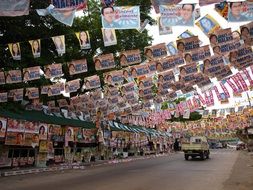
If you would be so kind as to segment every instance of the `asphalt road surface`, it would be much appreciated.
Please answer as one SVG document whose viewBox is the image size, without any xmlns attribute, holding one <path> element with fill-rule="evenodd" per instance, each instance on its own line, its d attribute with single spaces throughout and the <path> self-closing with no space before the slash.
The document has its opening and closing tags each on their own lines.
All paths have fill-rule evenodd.
<svg viewBox="0 0 253 190">
<path fill-rule="evenodd" d="M 83 190 L 223 190 L 223 185 L 230 175 L 233 167 L 238 157 L 239 153 L 238 151 L 228 150 L 215 150 L 211 152 L 209 160 L 202 161 L 198 159 L 186 161 L 185 162 L 183 153 L 178 153 L 166 156 L 144 160 L 141 160 L 105 166 L 101 166 L 92 168 L 88 168 L 84 170 L 73 170 L 51 173 L 30 174 L 21 176 L 5 177 L 0 178 L 0 189 L 3 190 Z"/>
</svg>

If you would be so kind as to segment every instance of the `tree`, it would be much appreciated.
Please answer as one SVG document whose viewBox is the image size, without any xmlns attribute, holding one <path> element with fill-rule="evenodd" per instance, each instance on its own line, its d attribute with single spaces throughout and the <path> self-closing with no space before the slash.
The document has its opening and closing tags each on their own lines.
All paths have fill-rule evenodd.
<svg viewBox="0 0 253 190">
<path fill-rule="evenodd" d="M 36 13 L 35 9 L 40 9 L 45 8 L 49 5 L 49 1 L 41 1 L 31 0 L 31 10 L 29 15 L 20 17 L 0 17 L 0 31 L 3 36 L 0 39 L 0 50 L 1 54 L 0 58 L 2 70 L 6 71 L 14 69 L 22 69 L 28 67 L 40 65 L 43 70 L 43 66 L 54 63 L 62 63 L 63 67 L 64 77 L 68 81 L 78 78 L 82 79 L 85 77 L 90 76 L 96 73 L 102 78 L 102 72 L 96 72 L 93 63 L 93 56 L 100 51 L 103 53 L 113 53 L 115 58 L 121 50 L 140 49 L 142 52 L 145 46 L 151 45 L 152 39 L 148 34 L 146 30 L 140 34 L 137 30 L 117 30 L 116 32 L 118 44 L 114 46 L 104 47 L 102 37 L 101 26 L 102 28 L 100 13 L 100 1 L 96 0 L 90 0 L 88 6 L 88 10 L 84 12 L 84 16 L 75 18 L 74 23 L 72 27 L 67 26 L 57 21 L 52 16 L 41 17 Z M 66 63 L 72 60 L 81 59 L 86 57 L 88 64 L 88 73 L 70 76 L 67 71 Z M 130 5 L 140 5 L 141 15 L 141 21 L 143 21 L 147 18 L 153 21 L 148 14 L 149 14 L 151 7 L 150 1 L 142 0 L 129 0 L 131 1 L 118 0 L 115 6 Z M 40 80 L 16 84 L 9 84 L 1 86 L 2 91 L 7 91 L 11 89 L 26 87 L 40 87 L 47 84 L 51 84 L 51 81 L 42 77 Z M 90 34 L 92 48 L 89 50 L 80 50 L 79 44 L 74 32 L 88 30 Z M 58 35 L 65 35 L 66 47 L 66 53 L 62 56 L 58 56 L 51 37 Z M 16 42 L 21 42 L 22 61 L 14 61 L 7 47 L 7 43 L 13 43 Z M 28 40 L 41 39 L 41 57 L 34 60 Z M 45 96 L 40 97 L 44 102 L 51 99 L 58 99 L 60 96 L 49 98 Z M 120 69 L 119 63 L 116 58 L 117 69 Z"/>
</svg>

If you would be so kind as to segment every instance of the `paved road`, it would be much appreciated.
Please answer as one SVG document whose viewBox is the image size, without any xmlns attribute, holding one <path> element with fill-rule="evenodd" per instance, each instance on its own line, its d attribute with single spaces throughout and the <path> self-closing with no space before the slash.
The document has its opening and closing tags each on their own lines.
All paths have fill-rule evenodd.
<svg viewBox="0 0 253 190">
<path fill-rule="evenodd" d="M 223 184 L 229 177 L 235 162 L 238 156 L 238 151 L 226 150 L 216 150 L 211 152 L 211 159 L 203 161 L 197 159 L 195 160 L 185 161 L 182 153 L 177 153 L 173 155 L 150 159 L 148 160 L 142 160 L 119 164 L 92 168 L 89 168 L 85 170 L 77 170 L 52 173 L 47 173 L 31 175 L 8 177 L 0 179 L 0 190 L 48 190 L 52 189 L 57 190 L 137 190 L 155 190 L 159 189 L 164 190 L 223 190 Z"/>
</svg>

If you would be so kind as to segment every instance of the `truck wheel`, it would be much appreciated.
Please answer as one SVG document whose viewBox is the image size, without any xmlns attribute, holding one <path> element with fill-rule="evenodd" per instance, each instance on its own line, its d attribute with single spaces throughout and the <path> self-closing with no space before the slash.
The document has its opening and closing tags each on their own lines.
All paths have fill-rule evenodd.
<svg viewBox="0 0 253 190">
<path fill-rule="evenodd" d="M 210 157 L 209 158 L 210 152 L 208 151 L 206 155 L 206 159 L 209 159 Z"/>
<path fill-rule="evenodd" d="M 200 156 L 201 160 L 204 160 L 205 159 L 204 154 L 205 153 L 201 153 Z"/>
<path fill-rule="evenodd" d="M 187 155 L 185 155 L 185 160 L 188 160 L 189 158 L 189 156 Z"/>
</svg>

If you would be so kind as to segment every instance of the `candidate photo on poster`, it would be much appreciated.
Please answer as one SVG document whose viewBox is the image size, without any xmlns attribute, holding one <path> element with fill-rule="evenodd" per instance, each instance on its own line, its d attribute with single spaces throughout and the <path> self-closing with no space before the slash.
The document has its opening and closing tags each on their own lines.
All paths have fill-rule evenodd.
<svg viewBox="0 0 253 190">
<path fill-rule="evenodd" d="M 0 138 L 4 138 L 6 133 L 6 126 L 7 120 L 4 118 L 0 118 Z"/>
<path fill-rule="evenodd" d="M 115 45 L 117 44 L 117 40 L 116 36 L 115 29 L 102 29 L 103 39 L 104 42 L 104 46 L 108 46 Z"/>
<path fill-rule="evenodd" d="M 30 45 L 31 45 L 32 51 L 34 58 L 36 58 L 40 57 L 41 51 L 40 39 L 36 39 L 38 40 L 33 40 L 29 41 Z"/>
<path fill-rule="evenodd" d="M 119 28 L 120 26 L 118 22 L 114 20 L 116 20 L 115 10 L 114 7 L 110 6 L 106 6 L 101 9 L 102 23 L 104 28 Z"/>
<path fill-rule="evenodd" d="M 241 22 L 248 21 L 248 18 L 242 14 L 243 10 L 243 2 L 230 2 L 229 4 L 228 19 L 229 22 Z"/>
<path fill-rule="evenodd" d="M 59 36 L 52 37 L 52 39 L 55 45 L 57 53 L 59 54 L 57 55 L 61 55 L 65 53 L 65 36 L 63 35 Z"/>
<path fill-rule="evenodd" d="M 180 16 L 182 18 L 178 21 L 176 25 L 183 26 L 194 26 L 195 16 L 195 4 L 183 4 L 180 11 Z"/>
<path fill-rule="evenodd" d="M 14 60 L 21 60 L 21 55 L 20 44 L 18 43 L 10 43 L 12 44 L 8 44 L 9 48 L 9 49 Z"/>
<path fill-rule="evenodd" d="M 47 132 L 48 128 L 47 124 L 39 124 L 39 139 L 42 140 L 47 140 Z"/>
<path fill-rule="evenodd" d="M 205 34 L 209 34 L 213 29 L 216 25 L 211 19 L 206 16 L 204 17 L 203 18 L 199 20 L 199 24 L 201 29 Z"/>
<path fill-rule="evenodd" d="M 91 48 L 90 39 L 89 32 L 87 31 L 83 31 L 76 33 L 76 35 L 78 39 L 80 44 L 80 48 L 83 49 L 89 49 Z"/>
</svg>

